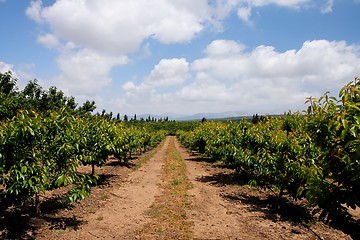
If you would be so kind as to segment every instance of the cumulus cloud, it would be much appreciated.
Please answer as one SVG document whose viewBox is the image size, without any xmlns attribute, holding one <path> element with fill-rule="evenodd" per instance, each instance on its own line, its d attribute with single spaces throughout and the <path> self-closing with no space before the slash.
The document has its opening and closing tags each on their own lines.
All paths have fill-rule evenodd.
<svg viewBox="0 0 360 240">
<path fill-rule="evenodd" d="M 126 64 L 128 60 L 126 56 L 115 57 L 101 54 L 89 49 L 82 49 L 79 51 L 63 51 L 57 61 L 58 65 L 61 71 L 61 75 L 57 77 L 55 81 L 56 85 L 63 89 L 67 90 L 71 89 L 74 94 L 86 94 L 90 95 L 96 93 L 101 88 L 110 84 L 111 80 L 109 73 L 111 68 L 117 65 Z"/>
<path fill-rule="evenodd" d="M 130 53 L 138 51 L 143 42 L 150 37 L 164 44 L 185 43 L 189 41 L 202 31 L 207 21 L 211 18 L 208 4 L 206 0 L 199 0 L 195 2 L 191 0 L 173 1 L 142 0 L 136 1 L 114 1 L 110 0 L 98 1 L 89 1 L 85 0 L 75 1 L 57 1 L 48 6 L 44 6 L 41 0 L 32 1 L 26 11 L 27 16 L 37 22 L 50 27 L 50 32 L 41 33 L 36 40 L 47 47 L 58 51 L 57 61 L 58 67 L 61 73 L 56 78 L 55 83 L 79 94 L 86 94 L 95 90 L 99 91 L 111 82 L 110 71 L 115 66 L 129 62 L 125 56 Z M 148 84 L 166 84 L 180 82 L 187 77 L 180 76 L 176 73 L 176 77 L 171 78 L 171 71 L 161 72 L 162 65 L 168 62 L 163 60 L 148 79 Z M 149 44 L 143 44 L 143 51 L 144 57 L 151 55 Z M 183 71 L 180 69 L 172 69 L 176 71 Z M 181 67 L 183 59 L 178 66 Z M 183 64 L 186 69 L 187 65 Z"/>
<path fill-rule="evenodd" d="M 177 85 L 183 83 L 188 79 L 189 75 L 188 71 L 189 69 L 189 63 L 183 58 L 180 59 L 175 58 L 171 59 L 162 59 L 154 68 L 151 72 L 149 76 L 145 79 L 145 83 L 155 86 L 166 86 Z"/>
<path fill-rule="evenodd" d="M 37 41 L 45 46 L 49 48 L 55 48 L 59 47 L 60 43 L 58 39 L 53 34 L 47 33 L 46 34 L 40 35 L 38 36 Z"/>
<path fill-rule="evenodd" d="M 218 58 L 213 57 L 211 54 L 202 59 L 195 60 L 191 65 L 191 69 L 201 78 L 195 79 L 193 86 L 208 79 L 215 79 L 225 85 L 228 90 L 227 92 L 232 100 L 245 103 L 251 103 L 251 98 L 256 100 L 265 99 L 264 103 L 270 110 L 272 104 L 283 105 L 283 109 L 303 102 L 306 96 L 322 94 L 326 90 L 331 90 L 335 95 L 341 86 L 351 80 L 357 75 L 360 64 L 360 50 L 359 46 L 353 45 L 348 45 L 343 41 L 338 42 L 334 41 L 318 40 L 305 42 L 300 50 L 291 50 L 284 52 L 277 52 L 272 46 L 259 46 L 249 52 L 241 51 L 237 56 Z M 198 93 L 200 99 L 207 91 L 203 88 L 198 88 Z M 234 48 L 234 42 L 229 40 L 228 45 Z M 222 41 L 222 45 L 227 44 L 227 41 Z M 240 43 L 238 48 L 242 49 L 243 47 Z M 221 45 L 220 49 L 224 49 Z"/>
<path fill-rule="evenodd" d="M 332 41 L 322 40 L 306 41 L 300 49 L 278 52 L 273 46 L 259 46 L 253 49 L 247 49 L 243 44 L 229 40 L 215 40 L 204 49 L 205 56 L 190 63 L 189 71 L 193 77 L 182 83 L 181 88 L 177 90 L 170 90 L 164 93 L 156 92 L 156 87 L 148 84 L 146 78 L 138 86 L 131 82 L 126 83 L 123 88 L 127 93 L 133 104 L 142 109 L 150 108 L 154 103 L 169 102 L 174 103 L 166 108 L 165 104 L 161 105 L 163 111 L 211 112 L 217 112 L 233 110 L 241 110 L 248 114 L 253 114 L 255 108 L 262 113 L 282 113 L 290 109 L 294 111 L 305 109 L 305 99 L 311 96 L 318 97 L 328 90 L 336 96 L 340 88 L 359 74 L 360 64 L 360 45 L 349 45 L 343 41 Z M 151 72 L 155 72 L 158 66 L 162 65 L 162 72 L 167 72 L 164 68 L 168 67 L 170 72 L 174 65 L 157 64 Z M 123 101 L 130 104 L 130 100 L 124 98 Z M 192 106 L 187 108 L 183 106 Z"/>
<path fill-rule="evenodd" d="M 276 111 L 276 106 L 282 111 L 288 107 L 301 103 L 310 95 L 321 94 L 327 87 L 331 90 L 338 88 L 358 74 L 359 64 L 359 46 L 349 45 L 345 42 L 334 42 L 323 40 L 305 42 L 301 49 L 278 52 L 273 46 L 259 46 L 254 49 L 248 49 L 239 42 L 219 39 L 212 42 L 203 50 L 204 57 L 190 62 L 184 58 L 161 59 L 141 82 L 129 81 L 122 85 L 125 98 L 114 101 L 124 106 L 137 106 L 143 110 L 150 107 L 155 103 L 168 106 L 161 111 L 176 111 L 176 107 L 188 110 L 186 106 L 190 101 L 193 111 L 222 111 L 232 109 L 247 109 L 250 114 L 256 102 L 265 111 Z M 159 1 L 155 0 L 121 1 L 104 0 L 100 1 L 79 0 L 75 1 L 67 0 L 57 1 L 45 7 L 41 0 L 31 1 L 26 13 L 28 17 L 45 26 L 46 32 L 42 31 L 36 40 L 45 46 L 56 50 L 58 54 L 56 61 L 61 74 L 54 79 L 57 86 L 74 94 L 84 96 L 98 93 L 112 82 L 110 71 L 117 66 L 129 63 L 128 54 L 141 51 L 145 57 L 151 55 L 149 42 L 157 42 L 161 44 L 188 43 L 209 27 L 213 27 L 217 30 L 222 30 L 222 20 L 235 11 L 238 17 L 244 21 L 250 23 L 253 9 L 269 5 L 297 9 L 304 8 L 314 3 L 310 0 L 221 0 L 211 1 L 203 0 Z M 327 0 L 327 4 L 320 10 L 325 13 L 332 11 L 334 0 Z"/>
<path fill-rule="evenodd" d="M 227 57 L 237 55 L 246 48 L 245 47 L 245 46 L 232 40 L 226 40 L 220 39 L 222 40 L 216 40 L 210 43 L 206 48 L 204 52 L 205 52 L 207 56 L 218 57 L 224 56 Z"/>
<path fill-rule="evenodd" d="M 126 54 L 137 50 L 143 41 L 148 38 L 152 38 L 166 44 L 186 42 L 191 40 L 207 26 L 217 24 L 230 14 L 232 10 L 238 9 L 238 16 L 249 22 L 252 7 L 259 7 L 273 4 L 285 7 L 296 8 L 307 4 L 310 0 L 293 0 L 289 1 L 279 0 L 258 0 L 252 1 L 244 0 L 220 1 L 210 2 L 205 0 L 161 1 L 154 0 L 120 1 L 105 0 L 101 1 L 89 1 L 85 0 L 73 1 L 66 0 L 57 2 L 44 7 L 41 0 L 32 1 L 26 11 L 28 16 L 38 22 L 45 22 L 50 26 L 52 33 L 56 38 L 75 43 L 77 45 L 98 51 L 110 53 Z"/>
<path fill-rule="evenodd" d="M 26 15 L 35 21 L 40 23 L 42 20 L 41 14 L 42 4 L 42 0 L 35 0 L 30 2 L 30 6 L 26 9 Z"/>
<path fill-rule="evenodd" d="M 189 63 L 183 58 L 178 59 L 174 58 L 175 59 L 161 59 L 159 63 L 156 65 L 154 67 L 148 75 L 144 78 L 143 82 L 137 85 L 133 81 L 129 81 L 122 85 L 122 89 L 125 93 L 126 98 L 122 102 L 139 106 L 141 105 L 156 104 L 163 102 L 171 102 L 171 96 L 174 92 L 167 92 L 170 90 L 168 88 L 166 93 L 160 93 L 159 88 L 168 87 L 182 84 L 190 77 L 189 72 Z"/>
<path fill-rule="evenodd" d="M 41 0 L 31 2 L 31 6 L 26 11 L 28 16 L 37 21 L 42 20 L 49 24 L 53 32 L 58 37 L 73 42 L 78 45 L 94 49 L 98 51 L 114 52 L 125 54 L 137 50 L 143 40 L 150 37 L 167 44 L 173 43 L 190 41 L 193 37 L 203 29 L 203 24 L 209 16 L 207 10 L 208 6 L 206 0 L 199 0 L 195 2 L 189 0 L 183 1 L 149 1 L 145 0 L 135 1 L 114 1 L 110 0 L 98 1 L 57 1 L 52 5 L 46 7 L 42 7 Z"/>
<path fill-rule="evenodd" d="M 251 7 L 240 7 L 237 11 L 237 13 L 238 17 L 242 19 L 242 20 L 246 22 L 250 22 L 250 18 L 252 13 L 251 12 Z"/>
</svg>

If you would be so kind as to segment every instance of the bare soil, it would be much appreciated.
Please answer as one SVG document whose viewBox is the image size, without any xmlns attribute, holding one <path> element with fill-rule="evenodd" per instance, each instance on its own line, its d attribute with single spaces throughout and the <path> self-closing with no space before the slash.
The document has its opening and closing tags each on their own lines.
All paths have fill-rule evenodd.
<svg viewBox="0 0 360 240">
<path fill-rule="evenodd" d="M 240 180 L 234 171 L 190 153 L 181 146 L 174 137 L 167 137 L 161 146 L 155 149 L 156 153 L 144 164 L 139 168 L 122 166 L 116 159 L 109 161 L 106 166 L 96 169 L 96 173 L 100 175 L 101 181 L 99 185 L 93 189 L 89 198 L 70 207 L 61 207 L 55 193 L 43 199 L 42 214 L 38 217 L 32 217 L 28 214 L 15 209 L 4 211 L 0 217 L 0 239 L 155 239 L 360 239 L 358 231 L 360 224 L 357 218 L 348 219 L 345 224 L 332 227 L 311 217 L 305 203 L 286 199 L 279 205 L 276 200 L 276 193 L 248 186 Z M 182 214 L 186 223 L 180 222 L 174 224 L 182 224 L 190 229 L 190 234 L 169 237 L 165 234 L 150 235 L 146 228 L 150 226 L 161 227 L 163 223 L 158 218 L 151 215 L 158 200 L 168 196 L 168 201 L 174 201 L 173 196 L 165 194 L 164 181 L 168 181 L 165 175 L 165 159 L 169 157 L 168 150 L 170 144 L 174 144 L 181 157 L 185 161 L 187 180 L 191 187 L 185 190 L 188 204 L 181 205 L 186 214 Z M 133 166 L 140 160 L 134 159 L 129 164 Z M 173 185 L 179 184 L 172 180 Z"/>
</svg>

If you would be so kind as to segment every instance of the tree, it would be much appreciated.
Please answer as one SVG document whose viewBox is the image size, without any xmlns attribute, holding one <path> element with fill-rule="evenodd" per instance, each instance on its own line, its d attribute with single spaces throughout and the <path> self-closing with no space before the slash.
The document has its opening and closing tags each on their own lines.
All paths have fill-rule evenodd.
<svg viewBox="0 0 360 240">
<path fill-rule="evenodd" d="M 252 123 L 255 124 L 257 124 L 260 120 L 260 116 L 259 118 L 258 114 L 254 114 L 256 115 L 253 115 L 252 119 Z"/>
<path fill-rule="evenodd" d="M 38 83 L 38 82 L 35 78 L 33 81 L 29 81 L 21 93 L 25 99 L 24 105 L 25 104 L 24 108 L 31 109 L 42 113 L 48 116 L 52 111 L 56 110 L 57 111 L 62 108 L 66 108 L 70 112 L 75 112 L 76 106 L 75 98 L 71 96 L 69 97 L 65 96 L 64 92 L 60 90 L 53 86 L 48 89 L 50 90 L 44 91 L 43 89 Z"/>
<path fill-rule="evenodd" d="M 69 97 L 66 104 L 69 109 L 74 110 L 76 109 L 77 105 L 76 101 L 75 103 L 75 98 L 71 96 L 72 97 Z"/>
<path fill-rule="evenodd" d="M 8 118 L 15 116 L 19 109 L 23 108 L 23 100 L 19 94 L 17 87 L 16 88 L 17 79 L 12 77 L 12 73 L 11 72 L 7 72 L 3 74 L 0 73 L 0 120 Z"/>
<path fill-rule="evenodd" d="M 125 113 L 124 117 L 124 121 L 128 121 L 128 117 Z"/>
<path fill-rule="evenodd" d="M 16 86 L 17 82 L 17 79 L 12 77 L 12 73 L 9 71 L 3 74 L 0 73 L 0 92 L 6 95 L 13 95 L 17 94 L 18 90 Z"/>
<path fill-rule="evenodd" d="M 95 101 L 90 102 L 88 99 L 86 102 L 84 102 L 82 106 L 77 109 L 77 113 L 80 115 L 84 115 L 91 114 L 96 108 Z"/>
</svg>

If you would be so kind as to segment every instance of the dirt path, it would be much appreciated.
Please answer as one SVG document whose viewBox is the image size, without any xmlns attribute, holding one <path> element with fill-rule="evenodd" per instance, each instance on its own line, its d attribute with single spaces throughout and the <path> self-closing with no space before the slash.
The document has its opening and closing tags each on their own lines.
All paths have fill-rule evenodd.
<svg viewBox="0 0 360 240">
<path fill-rule="evenodd" d="M 175 137 L 167 137 L 163 144 L 153 156 L 137 170 L 130 170 L 110 183 L 110 187 L 104 187 L 96 190 L 97 200 L 92 202 L 91 198 L 79 204 L 82 211 L 67 210 L 55 214 L 57 219 L 74 219 L 79 223 L 75 229 L 68 226 L 60 230 L 49 223 L 40 234 L 36 235 L 36 239 L 172 239 L 352 239 L 342 232 L 329 227 L 321 223 L 312 224 L 306 223 L 302 220 L 295 220 L 273 210 L 269 201 L 270 193 L 239 184 L 238 179 L 234 178 L 232 170 L 222 168 L 190 154 L 179 144 Z M 180 158 L 185 176 L 172 176 L 177 163 L 172 158 Z M 186 184 L 181 187 L 182 182 Z"/>
<path fill-rule="evenodd" d="M 303 224 L 301 220 L 286 219 L 281 213 L 278 213 L 271 208 L 271 204 L 268 200 L 272 193 L 263 191 L 239 184 L 239 183 L 232 170 L 216 167 L 216 165 L 198 157 L 191 155 L 177 143 L 176 146 L 187 166 L 189 180 L 193 187 L 189 192 L 192 203 L 192 208 L 188 216 L 193 223 L 193 231 L 192 235 L 194 239 L 304 239 L 350 239 L 352 238 L 338 230 L 333 229 L 321 223 L 311 225 Z M 289 208 L 289 214 L 297 214 L 297 212 Z"/>
<path fill-rule="evenodd" d="M 66 233 L 61 236 L 62 239 L 126 239 L 131 236 L 135 231 L 145 225 L 149 220 L 144 214 L 154 201 L 156 196 L 160 194 L 159 185 L 161 181 L 162 168 L 166 149 L 169 144 L 169 138 L 167 138 L 162 148 L 145 164 L 136 171 L 132 172 L 126 180 L 119 187 L 114 189 L 106 205 L 84 219 L 88 223 L 84 225 L 77 231 L 73 231 Z"/>
<path fill-rule="evenodd" d="M 185 161 L 187 166 L 189 180 L 194 187 L 189 192 L 190 197 L 191 195 L 193 205 L 189 215 L 192 222 L 194 223 L 193 228 L 193 237 L 196 239 L 228 239 L 233 237 L 234 239 L 241 236 L 241 239 L 249 239 L 249 236 L 239 224 L 236 218 L 228 212 L 225 201 L 220 196 L 219 189 L 209 184 L 199 181 L 200 177 L 209 176 L 210 172 L 206 170 L 201 162 L 197 162 L 195 157 L 191 157 L 188 152 L 181 147 L 177 141 L 176 147 Z M 252 233 L 252 238 L 258 233 Z"/>
</svg>

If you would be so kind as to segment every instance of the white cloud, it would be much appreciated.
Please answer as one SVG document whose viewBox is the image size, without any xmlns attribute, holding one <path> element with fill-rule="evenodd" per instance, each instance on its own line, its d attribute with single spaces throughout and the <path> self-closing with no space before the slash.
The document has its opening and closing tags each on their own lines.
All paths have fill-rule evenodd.
<svg viewBox="0 0 360 240">
<path fill-rule="evenodd" d="M 211 18 L 206 0 L 199 0 L 195 2 L 191 0 L 173 1 L 142 0 L 136 1 L 114 1 L 110 0 L 98 1 L 90 1 L 86 0 L 72 1 L 67 0 L 55 2 L 51 5 L 44 7 L 41 0 L 31 1 L 26 13 L 28 17 L 40 23 L 48 24 L 51 31 L 38 36 L 37 41 L 47 47 L 58 50 L 57 64 L 61 73 L 56 78 L 55 83 L 69 90 L 70 94 L 86 94 L 98 92 L 112 81 L 109 71 L 114 67 L 128 62 L 125 55 L 138 50 L 145 39 L 152 38 L 166 44 L 188 42 L 203 30 L 206 21 Z M 183 71 L 182 67 L 183 59 L 173 69 L 175 75 L 171 76 L 171 71 L 165 72 L 160 72 L 162 67 L 167 61 L 162 62 L 148 79 L 148 84 L 163 84 L 167 85 L 182 82 L 186 76 L 179 77 L 176 71 Z M 147 42 L 143 48 L 144 57 L 151 55 L 150 46 Z"/>
<path fill-rule="evenodd" d="M 246 22 L 250 22 L 250 18 L 252 14 L 251 11 L 251 7 L 240 7 L 237 11 L 237 13 L 238 17 L 242 19 L 242 20 Z"/>
<path fill-rule="evenodd" d="M 171 59 L 162 59 L 154 68 L 151 72 L 149 76 L 145 79 L 145 83 L 155 86 L 166 86 L 177 85 L 183 83 L 188 79 L 189 75 L 188 71 L 189 69 L 189 63 L 183 58 L 180 59 L 175 58 Z"/>
<path fill-rule="evenodd" d="M 158 111 L 185 111 L 189 112 L 222 111 L 237 109 L 246 109 L 250 114 L 257 103 L 263 111 L 283 111 L 290 107 L 300 107 L 307 96 L 317 94 L 327 88 L 336 89 L 359 74 L 359 46 L 348 45 L 344 42 L 332 42 L 324 40 L 305 42 L 301 49 L 278 52 L 271 46 L 259 46 L 251 51 L 239 42 L 228 40 L 215 40 L 204 49 L 205 56 L 190 63 L 184 58 L 161 59 L 141 82 L 129 81 L 121 86 L 125 97 L 114 101 L 122 106 L 135 107 L 142 110 L 136 112 L 149 112 L 157 103 Z M 156 41 L 162 44 L 187 43 L 197 37 L 204 29 L 213 27 L 217 30 L 222 30 L 222 21 L 235 10 L 240 19 L 251 24 L 252 10 L 263 6 L 272 5 L 295 9 L 299 9 L 314 5 L 312 0 L 217 0 L 213 1 L 201 0 L 176 0 L 172 1 L 142 0 L 135 1 L 125 0 L 119 1 L 105 0 L 101 1 L 79 0 L 75 1 L 67 0 L 58 1 L 44 7 L 41 0 L 32 1 L 26 12 L 27 16 L 42 24 L 41 26 L 49 27 L 50 31 L 40 34 L 37 41 L 47 47 L 56 49 L 58 53 L 57 62 L 60 73 L 54 80 L 57 86 L 68 91 L 73 95 L 85 97 L 91 95 L 100 96 L 99 92 L 112 83 L 110 72 L 114 67 L 130 62 L 126 55 L 133 52 L 141 51 L 145 57 L 151 55 L 149 42 Z M 320 10 L 324 12 L 332 11 L 334 0 L 328 0 L 326 5 Z M 100 102 L 105 102 L 106 95 L 95 99 Z"/>
<path fill-rule="evenodd" d="M 235 55 L 237 55 L 246 48 L 245 47 L 245 46 L 236 42 L 237 41 L 227 40 L 215 40 L 208 45 L 205 50 L 206 55 L 214 57 L 219 57 L 223 56 L 227 57 Z"/>
<path fill-rule="evenodd" d="M 57 77 L 55 81 L 56 85 L 65 90 L 71 90 L 71 94 L 85 94 L 90 95 L 100 91 L 103 87 L 108 85 L 111 81 L 109 74 L 111 68 L 118 65 L 126 64 L 128 60 L 127 57 L 123 56 L 115 57 L 101 54 L 89 49 L 84 49 L 75 52 L 71 51 L 63 51 L 57 61 L 58 65 L 61 71 L 61 75 Z"/>
<path fill-rule="evenodd" d="M 46 34 L 40 35 L 38 36 L 37 41 L 45 46 L 49 48 L 55 48 L 59 47 L 59 41 L 53 34 L 47 33 Z"/>
<path fill-rule="evenodd" d="M 30 8 L 29 6 L 26 10 L 26 15 L 37 22 L 39 22 L 39 24 L 42 20 L 41 14 L 42 4 L 42 0 L 35 0 L 30 2 Z"/>
<path fill-rule="evenodd" d="M 198 59 L 190 63 L 190 73 L 194 76 L 181 84 L 181 89 L 170 89 L 165 92 L 158 92 L 155 85 L 150 85 L 146 77 L 142 83 L 136 85 L 131 81 L 122 86 L 127 96 L 121 101 L 124 106 L 130 106 L 136 112 L 149 112 L 158 110 L 158 112 L 185 112 L 189 113 L 204 112 L 218 112 L 234 110 L 240 110 L 247 114 L 252 114 L 256 111 L 261 114 L 272 113 L 282 113 L 288 110 L 297 111 L 305 108 L 304 102 L 308 96 L 318 97 L 328 90 L 336 97 L 340 88 L 359 74 L 360 64 L 360 46 L 350 45 L 343 41 L 332 41 L 322 40 L 306 41 L 300 49 L 281 52 L 276 51 L 273 46 L 259 46 L 251 50 L 246 50 L 243 44 L 228 40 L 215 40 L 206 47 L 204 58 Z M 167 72 L 166 67 L 171 72 L 174 65 L 159 64 L 162 68 L 162 72 Z M 153 71 L 158 68 L 154 67 Z"/>
<path fill-rule="evenodd" d="M 179 59 L 173 58 L 175 59 L 161 59 L 159 63 L 156 65 L 154 67 L 147 77 L 145 77 L 143 82 L 138 85 L 136 85 L 133 81 L 129 81 L 122 85 L 122 89 L 125 93 L 125 99 L 117 100 L 125 105 L 134 106 L 138 109 L 141 108 L 141 112 L 147 112 L 146 109 L 150 104 L 152 109 L 156 105 L 162 106 L 168 104 L 172 102 L 172 95 L 175 93 L 168 90 L 168 91 L 164 93 L 159 93 L 159 88 L 168 87 L 183 84 L 189 77 L 189 63 L 183 58 Z"/>
<path fill-rule="evenodd" d="M 163 43 L 174 43 L 190 41 L 193 37 L 203 29 L 204 22 L 210 17 L 206 0 L 199 0 L 195 3 L 189 0 L 183 1 L 160 1 L 154 0 L 150 1 L 146 0 L 132 1 L 114 1 L 110 0 L 98 1 L 91 1 L 81 0 L 79 1 L 56 1 L 53 5 L 46 7 L 41 7 L 41 1 L 32 2 L 27 11 L 28 16 L 37 21 L 42 19 L 48 23 L 56 36 L 81 46 L 99 51 L 113 52 L 124 54 L 137 50 L 143 40 L 150 37 L 154 38 Z"/>
<path fill-rule="evenodd" d="M 323 6 L 322 5 L 321 12 L 322 13 L 324 14 L 329 13 L 333 11 L 333 8 L 334 0 L 327 0 L 326 4 Z"/>
<path fill-rule="evenodd" d="M 261 105 L 259 100 L 264 99 L 264 109 L 271 109 L 275 106 L 282 106 L 283 111 L 292 106 L 300 106 L 306 97 L 314 94 L 318 95 L 329 89 L 336 95 L 339 88 L 359 74 L 360 60 L 360 46 L 347 45 L 344 41 L 334 42 L 323 40 L 305 42 L 300 50 L 290 50 L 282 53 L 278 52 L 271 46 L 260 46 L 249 52 L 241 51 L 236 57 L 232 56 L 220 58 L 213 57 L 211 54 L 202 59 L 198 59 L 191 64 L 191 69 L 199 76 L 192 85 L 192 87 L 201 86 L 200 82 L 209 81 L 206 79 L 215 79 L 222 84 L 226 86 L 218 89 L 225 89 L 229 99 L 246 104 L 251 104 L 251 99 L 256 100 L 257 104 Z M 202 99 L 207 92 L 205 87 L 197 87 L 198 98 Z M 233 49 L 234 42 L 229 40 L 228 44 Z M 222 41 L 223 46 L 227 44 L 227 41 Z M 238 48 L 244 48 L 240 43 Z M 241 109 L 247 107 L 242 105 Z M 190 93 L 196 90 L 189 90 Z"/>
<path fill-rule="evenodd" d="M 148 38 L 153 38 L 162 43 L 168 44 L 186 42 L 190 41 L 206 27 L 210 25 L 217 25 L 221 29 L 221 21 L 230 14 L 232 10 L 238 9 L 238 16 L 249 22 L 252 7 L 259 7 L 271 4 L 292 8 L 296 8 L 306 5 L 310 0 L 257 0 L 253 1 L 243 0 L 219 0 L 215 2 L 203 0 L 161 1 L 156 0 L 120 1 L 105 0 L 99 1 L 80 0 L 76 1 L 57 1 L 49 6 L 43 6 L 41 0 L 32 1 L 26 12 L 28 16 L 38 22 L 44 21 L 50 26 L 52 33 L 56 38 L 75 43 L 78 46 L 102 52 L 124 54 L 138 50 L 142 42 Z"/>
</svg>

